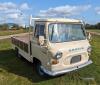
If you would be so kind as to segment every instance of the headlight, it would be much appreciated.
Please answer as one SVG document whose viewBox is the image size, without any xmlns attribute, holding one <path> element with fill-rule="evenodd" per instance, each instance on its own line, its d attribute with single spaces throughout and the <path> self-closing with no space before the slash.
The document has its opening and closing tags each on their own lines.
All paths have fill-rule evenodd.
<svg viewBox="0 0 100 85">
<path fill-rule="evenodd" d="M 90 52 L 91 54 L 92 49 L 90 45 L 87 50 L 89 54 Z"/>
<path fill-rule="evenodd" d="M 62 52 L 57 52 L 55 56 L 53 57 L 56 59 L 60 59 L 62 56 Z"/>
</svg>

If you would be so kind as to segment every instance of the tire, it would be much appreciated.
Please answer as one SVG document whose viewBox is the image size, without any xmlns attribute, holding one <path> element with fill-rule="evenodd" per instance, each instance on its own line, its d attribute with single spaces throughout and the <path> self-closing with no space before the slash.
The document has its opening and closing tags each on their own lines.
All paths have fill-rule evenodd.
<svg viewBox="0 0 100 85">
<path fill-rule="evenodd" d="M 17 47 L 15 47 L 15 53 L 16 57 L 21 58 L 22 57 L 19 53 L 19 51 Z"/>
<path fill-rule="evenodd" d="M 35 68 L 36 73 L 40 76 L 45 78 L 49 76 L 49 75 L 44 72 L 41 68 L 41 63 L 38 61 L 37 63 L 36 61 L 34 65 L 36 66 L 34 66 Z"/>
</svg>

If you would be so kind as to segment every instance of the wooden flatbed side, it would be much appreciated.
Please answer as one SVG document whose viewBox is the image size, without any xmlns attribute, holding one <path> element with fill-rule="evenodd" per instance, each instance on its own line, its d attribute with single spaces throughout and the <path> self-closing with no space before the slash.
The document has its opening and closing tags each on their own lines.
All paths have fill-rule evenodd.
<svg viewBox="0 0 100 85">
<path fill-rule="evenodd" d="M 12 38 L 22 42 L 28 44 L 29 42 L 29 35 L 24 35 L 26 36 L 16 36 L 12 37 Z"/>
<path fill-rule="evenodd" d="M 23 36 L 15 36 L 11 38 L 12 40 L 13 46 L 14 44 L 16 48 L 17 47 L 28 53 L 29 51 L 28 52 L 29 42 L 29 35 L 25 35 Z M 31 40 L 31 37 L 30 38 Z"/>
</svg>

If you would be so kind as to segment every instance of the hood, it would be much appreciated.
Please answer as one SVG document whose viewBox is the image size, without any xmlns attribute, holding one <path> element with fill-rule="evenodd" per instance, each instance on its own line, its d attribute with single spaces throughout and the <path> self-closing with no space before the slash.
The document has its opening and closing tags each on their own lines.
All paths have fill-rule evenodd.
<svg viewBox="0 0 100 85">
<path fill-rule="evenodd" d="M 78 41 L 67 42 L 57 43 L 50 43 L 50 47 L 53 54 L 55 55 L 55 53 L 57 53 L 59 51 L 63 53 L 66 52 L 68 54 L 72 53 L 76 53 L 76 52 L 80 53 L 84 51 L 85 53 L 87 50 L 87 49 L 90 45 L 88 41 L 89 40 L 82 40 Z"/>
</svg>

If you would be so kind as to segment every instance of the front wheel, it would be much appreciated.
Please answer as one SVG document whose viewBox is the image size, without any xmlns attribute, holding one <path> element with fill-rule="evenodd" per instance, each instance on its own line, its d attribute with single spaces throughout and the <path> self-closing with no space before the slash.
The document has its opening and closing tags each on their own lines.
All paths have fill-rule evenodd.
<svg viewBox="0 0 100 85">
<path fill-rule="evenodd" d="M 35 69 L 37 74 L 42 77 L 48 77 L 49 75 L 44 72 L 41 67 L 42 66 L 40 62 L 36 62 L 35 65 Z"/>
</svg>

